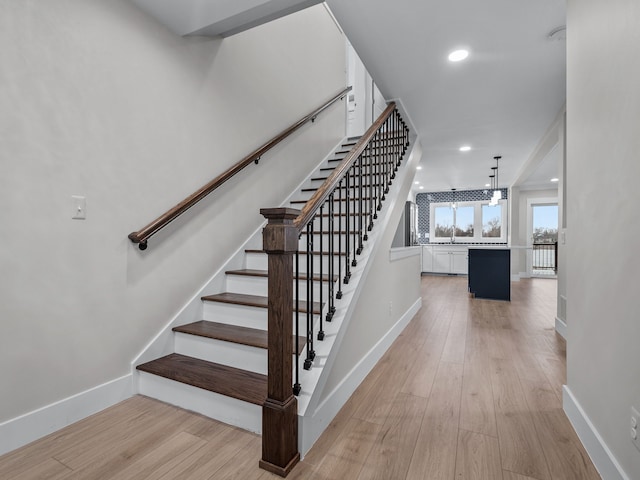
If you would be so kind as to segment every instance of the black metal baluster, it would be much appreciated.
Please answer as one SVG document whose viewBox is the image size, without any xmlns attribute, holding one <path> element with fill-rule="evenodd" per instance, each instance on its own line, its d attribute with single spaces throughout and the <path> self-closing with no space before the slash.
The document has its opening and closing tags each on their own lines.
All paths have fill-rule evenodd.
<svg viewBox="0 0 640 480">
<path fill-rule="evenodd" d="M 395 110 L 392 118 L 393 122 L 394 140 L 393 146 L 394 152 L 394 162 L 396 166 L 396 170 L 399 162 L 400 152 L 399 148 L 401 140 L 401 133 L 400 129 L 399 118 L 397 114 L 397 110 Z"/>
<path fill-rule="evenodd" d="M 324 282 L 323 273 L 323 246 L 324 224 L 323 214 L 324 212 L 324 203 L 320 208 L 320 213 L 319 217 L 320 229 L 319 233 L 320 235 L 319 262 L 320 260 L 319 284 L 320 282 L 319 296 L 320 310 L 319 329 L 317 337 L 319 341 L 324 340 L 325 334 L 323 327 L 322 304 L 323 306 L 323 286 Z"/>
<path fill-rule="evenodd" d="M 296 299 L 295 322 L 295 339 L 294 343 L 295 347 L 295 383 L 293 387 L 293 392 L 297 397 L 301 390 L 301 385 L 299 382 L 299 354 L 300 356 L 299 347 L 299 321 L 300 305 L 299 282 L 296 280 Z M 300 272 L 299 261 L 299 247 L 295 255 L 295 260 L 296 264 L 295 269 L 295 278 L 297 278 Z"/>
<path fill-rule="evenodd" d="M 338 291 L 336 295 L 337 300 L 342 298 L 342 264 L 341 260 L 342 250 L 342 237 L 341 233 L 342 223 L 342 210 L 343 184 L 343 180 L 341 180 L 338 186 L 339 196 L 338 205 L 339 209 L 338 222 L 338 280 Z"/>
<path fill-rule="evenodd" d="M 348 169 L 345 176 L 346 182 L 346 206 L 345 210 L 346 215 L 345 230 L 345 272 L 344 283 L 348 284 L 351 276 L 349 259 L 350 251 L 350 207 L 351 197 L 350 193 L 351 177 L 351 169 Z"/>
<path fill-rule="evenodd" d="M 384 185 L 383 174 L 382 157 L 381 153 L 377 148 L 376 153 L 376 181 L 378 184 L 378 193 L 376 209 L 378 211 L 380 211 L 382 207 L 383 193 Z M 383 136 L 381 136 L 380 141 L 380 146 L 384 141 Z"/>
<path fill-rule="evenodd" d="M 367 182 L 369 182 L 369 197 L 367 200 L 368 209 L 367 207 L 367 216 L 368 220 L 367 225 L 367 231 L 371 231 L 373 227 L 373 177 L 371 171 L 373 167 L 373 154 L 371 150 L 371 142 L 367 146 L 367 164 L 366 168 L 367 176 Z M 365 232 L 365 240 L 369 239 L 368 235 Z"/>
<path fill-rule="evenodd" d="M 362 168 L 363 160 L 362 153 L 358 158 L 358 169 L 359 173 L 358 178 L 359 197 L 358 201 L 359 205 L 358 216 L 358 231 L 359 243 L 357 251 L 358 256 L 362 252 L 363 248 L 363 220 L 362 216 L 363 212 L 363 173 Z M 354 224 L 356 219 L 354 217 Z"/>
<path fill-rule="evenodd" d="M 348 220 L 352 231 L 352 237 L 353 259 L 351 265 L 353 267 L 357 266 L 357 261 L 356 256 L 358 253 L 357 230 L 356 224 L 357 225 L 356 219 L 357 211 L 356 213 L 358 200 L 356 197 L 356 182 L 357 184 L 356 166 L 355 161 L 350 169 L 352 172 L 352 186 L 350 190 L 352 190 L 352 200 L 353 204 L 351 218 L 350 216 Z"/>
<path fill-rule="evenodd" d="M 314 218 L 307 225 L 307 283 L 306 281 L 307 293 L 306 299 L 307 307 L 307 327 L 306 331 L 307 347 L 307 353 L 304 365 L 304 369 L 309 370 L 312 365 L 314 352 L 313 347 L 313 334 L 312 330 L 313 318 L 313 306 L 310 293 L 310 271 L 312 270 L 313 254 L 312 255 L 313 247 L 313 228 Z"/>
<path fill-rule="evenodd" d="M 382 196 L 381 198 L 383 202 L 386 198 L 386 194 L 388 191 L 388 164 L 387 166 L 388 158 L 388 154 L 389 132 L 386 128 L 385 133 L 381 147 L 381 154 L 382 170 L 383 174 L 382 177 L 383 181 Z"/>
<path fill-rule="evenodd" d="M 378 180 L 378 163 L 377 146 L 380 138 L 378 134 L 381 132 L 377 131 L 375 136 L 376 140 L 376 143 L 374 147 L 372 158 L 372 166 L 371 179 L 373 183 L 375 183 L 374 189 L 373 218 L 375 221 L 378 217 L 377 212 L 378 211 L 377 204 L 379 196 L 379 188 L 380 188 Z"/>
<path fill-rule="evenodd" d="M 387 136 L 386 149 L 386 166 L 387 176 L 386 189 L 386 193 L 388 193 L 391 184 L 394 177 L 394 170 L 393 147 L 393 138 L 391 130 L 391 121 L 389 117 L 386 122 L 387 130 L 389 132 Z"/>
<path fill-rule="evenodd" d="M 335 282 L 334 275 L 334 263 L 335 259 L 334 242 L 334 195 L 332 192 L 329 196 L 329 252 L 328 259 L 329 263 L 328 270 L 329 279 L 328 298 L 329 306 L 326 321 L 331 322 L 336 311 L 334 299 Z"/>
</svg>

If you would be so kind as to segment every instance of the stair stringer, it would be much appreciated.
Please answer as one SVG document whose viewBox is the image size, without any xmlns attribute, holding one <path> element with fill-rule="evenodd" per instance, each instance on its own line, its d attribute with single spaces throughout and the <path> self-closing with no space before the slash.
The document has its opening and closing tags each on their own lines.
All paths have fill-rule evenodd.
<svg viewBox="0 0 640 480">
<path fill-rule="evenodd" d="M 400 218 L 415 175 L 415 169 L 420 161 L 422 149 L 416 138 L 412 136 L 410 146 L 391 186 L 373 229 L 368 233 L 369 239 L 364 245 L 362 253 L 357 257 L 358 263 L 352 270 L 352 276 L 348 285 L 343 285 L 343 298 L 335 301 L 336 310 L 332 322 L 324 323 L 325 341 L 316 341 L 314 345 L 316 356 L 313 367 L 309 370 L 300 370 L 300 382 L 303 388 L 298 398 L 299 436 L 299 450 L 303 457 L 313 445 L 371 368 L 375 365 L 375 361 L 362 373 L 356 384 L 344 382 L 340 387 L 340 395 L 334 397 L 332 402 L 323 401 L 324 388 L 333 367 L 349 324 L 357 310 L 359 296 L 366 286 L 368 273 L 375 255 L 385 253 L 380 251 L 382 237 L 388 228 L 395 229 Z M 412 308 L 391 328 L 383 342 L 379 342 L 384 349 L 380 356 L 405 326 L 400 323 L 406 324 L 420 307 L 419 298 Z M 304 357 L 304 351 L 300 357 L 301 364 Z M 322 315 L 326 317 L 326 306 Z"/>
<path fill-rule="evenodd" d="M 130 363 L 133 380 L 133 392 L 140 393 L 140 372 L 135 368 L 138 365 L 175 352 L 175 337 L 172 329 L 177 326 L 201 320 L 203 315 L 203 303 L 200 299 L 204 296 L 211 295 L 224 291 L 226 283 L 225 271 L 244 268 L 245 249 L 262 249 L 262 231 L 266 224 L 265 220 L 256 229 L 238 248 L 231 256 L 160 330 L 142 350 Z M 327 164 L 329 159 L 333 157 L 335 151 L 348 140 L 345 136 L 329 150 L 327 154 L 312 170 L 305 179 L 300 182 L 284 201 L 282 205 L 289 205 L 290 201 L 296 199 L 302 189 L 311 183 L 311 178 L 317 174 L 318 170 Z"/>
</svg>

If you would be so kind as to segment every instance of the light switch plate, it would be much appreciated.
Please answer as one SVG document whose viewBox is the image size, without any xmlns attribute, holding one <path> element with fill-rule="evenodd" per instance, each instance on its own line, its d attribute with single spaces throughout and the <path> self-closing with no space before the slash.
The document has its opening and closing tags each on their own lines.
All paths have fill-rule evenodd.
<svg viewBox="0 0 640 480">
<path fill-rule="evenodd" d="M 72 209 L 73 207 L 72 215 L 72 219 L 86 219 L 86 197 L 82 196 L 72 195 Z"/>
</svg>

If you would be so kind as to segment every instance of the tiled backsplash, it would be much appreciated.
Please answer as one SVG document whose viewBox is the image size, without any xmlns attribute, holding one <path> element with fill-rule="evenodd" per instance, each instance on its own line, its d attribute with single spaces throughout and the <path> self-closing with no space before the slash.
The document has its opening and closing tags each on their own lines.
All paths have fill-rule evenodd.
<svg viewBox="0 0 640 480">
<path fill-rule="evenodd" d="M 430 203 L 454 202 L 454 192 L 450 191 L 438 192 L 418 193 L 416 196 L 416 202 L 418 209 L 418 243 L 423 244 L 429 243 L 426 237 L 429 233 L 430 221 Z M 479 190 L 455 191 L 455 202 L 491 200 L 493 190 L 489 189 L 483 189 Z M 507 199 L 508 192 L 508 188 L 501 188 L 502 199 Z"/>
</svg>

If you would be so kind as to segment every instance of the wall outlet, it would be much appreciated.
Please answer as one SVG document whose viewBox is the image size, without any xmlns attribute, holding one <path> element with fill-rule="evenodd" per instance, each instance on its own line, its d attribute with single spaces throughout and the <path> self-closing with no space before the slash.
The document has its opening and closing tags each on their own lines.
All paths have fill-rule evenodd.
<svg viewBox="0 0 640 480">
<path fill-rule="evenodd" d="M 391 316 L 393 308 L 393 305 L 392 301 L 389 301 L 389 315 Z"/>
<path fill-rule="evenodd" d="M 640 451 L 640 414 L 636 408 L 632 407 L 631 408 L 630 435 L 632 442 Z"/>
</svg>

